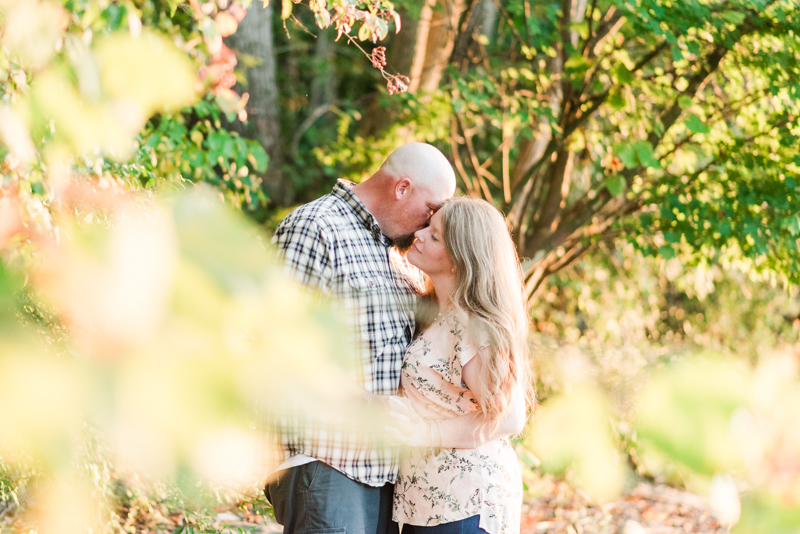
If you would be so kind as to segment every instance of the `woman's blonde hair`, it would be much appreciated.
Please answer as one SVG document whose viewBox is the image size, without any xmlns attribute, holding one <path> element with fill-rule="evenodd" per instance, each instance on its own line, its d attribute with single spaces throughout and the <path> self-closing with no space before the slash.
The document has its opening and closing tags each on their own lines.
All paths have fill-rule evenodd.
<svg viewBox="0 0 800 534">
<path fill-rule="evenodd" d="M 527 403 L 531 406 L 533 393 L 528 358 L 528 339 L 529 324 L 520 265 L 515 247 L 501 213 L 487 201 L 466 197 L 449 199 L 442 207 L 442 236 L 446 250 L 455 267 L 455 281 L 451 296 L 457 312 L 465 313 L 469 320 L 468 327 L 475 343 L 485 338 L 489 349 L 480 352 L 485 373 L 481 376 L 480 407 L 489 420 L 497 424 L 509 405 L 516 384 L 523 386 Z"/>
</svg>

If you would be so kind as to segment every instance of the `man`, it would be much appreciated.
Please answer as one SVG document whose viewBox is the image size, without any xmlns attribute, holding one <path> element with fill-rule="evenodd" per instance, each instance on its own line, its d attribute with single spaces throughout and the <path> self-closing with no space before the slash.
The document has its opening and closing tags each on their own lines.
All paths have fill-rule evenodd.
<svg viewBox="0 0 800 534">
<path fill-rule="evenodd" d="M 421 279 L 419 271 L 407 262 L 401 251 L 411 246 L 416 231 L 426 227 L 432 214 L 455 192 L 455 175 L 445 156 L 433 146 L 422 143 L 412 143 L 396 149 L 370 179 L 355 185 L 340 179 L 330 194 L 298 208 L 283 220 L 272 239 L 283 255 L 290 274 L 301 283 L 341 300 L 350 313 L 350 323 L 362 346 L 356 377 L 368 393 L 375 395 L 394 395 L 397 391 L 404 352 L 413 335 L 415 299 Z M 286 460 L 271 477 L 265 491 L 286 534 L 309 532 L 384 534 L 391 520 L 392 490 L 397 468 L 395 460 L 353 435 L 311 423 L 283 433 L 282 440 Z"/>
</svg>

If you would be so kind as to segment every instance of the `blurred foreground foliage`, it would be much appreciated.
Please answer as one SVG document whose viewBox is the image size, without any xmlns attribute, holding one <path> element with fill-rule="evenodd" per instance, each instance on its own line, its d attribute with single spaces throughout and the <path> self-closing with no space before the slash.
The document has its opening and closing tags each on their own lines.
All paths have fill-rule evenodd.
<svg viewBox="0 0 800 534">
<path fill-rule="evenodd" d="M 540 305 L 534 307 L 533 362 L 541 406 L 520 456 L 532 475 L 547 472 L 564 474 L 570 482 L 602 502 L 634 487 L 639 476 L 682 486 L 706 497 L 721 525 L 734 526 L 734 532 L 762 532 L 795 531 L 799 526 L 795 512 L 800 496 L 800 403 L 799 306 L 796 293 L 774 286 L 768 278 L 712 265 L 642 257 L 632 246 L 620 243 L 615 248 L 601 247 L 576 264 L 576 268 L 551 278 Z"/>
<path fill-rule="evenodd" d="M 185 526 L 214 532 L 213 513 L 202 506 L 251 496 L 263 478 L 263 455 L 270 447 L 256 420 L 280 398 L 292 398 L 321 413 L 353 410 L 339 322 L 295 294 L 274 263 L 264 234 L 219 202 L 219 195 L 244 212 L 262 210 L 267 200 L 259 176 L 269 163 L 262 147 L 229 130 L 230 123 L 244 117 L 244 96 L 231 91 L 234 64 L 221 39 L 234 28 L 248 2 L 101 1 L 35 2 L 0 0 L 0 252 L 0 530 L 55 532 L 171 530 Z M 577 249 L 529 247 L 528 271 L 540 268 L 532 338 L 541 405 L 519 450 L 523 463 L 534 471 L 559 472 L 600 502 L 618 495 L 634 475 L 659 478 L 706 494 L 719 521 L 751 533 L 798 530 L 800 457 L 796 296 L 776 286 L 770 275 L 796 276 L 796 213 L 795 86 L 787 87 L 784 75 L 796 69 L 794 22 L 779 20 L 779 38 L 748 37 L 762 52 L 724 41 L 746 23 L 761 31 L 784 13 L 785 2 L 773 2 L 763 17 L 746 1 L 717 16 L 693 4 L 692 17 L 650 1 L 648 13 L 612 2 L 602 31 L 615 33 L 594 48 L 603 56 L 582 61 L 554 6 L 535 5 L 543 24 L 534 31 L 521 4 L 503 15 L 503 28 L 480 69 L 461 78 L 450 69 L 451 87 L 399 100 L 401 117 L 378 138 L 354 136 L 360 96 L 351 86 L 341 107 L 328 104 L 340 122 L 286 136 L 304 153 L 295 188 L 317 192 L 315 158 L 330 181 L 337 165 L 362 178 L 401 140 L 452 141 L 454 158 L 471 157 L 476 175 L 459 168 L 464 189 L 512 205 L 525 199 L 507 197 L 501 178 L 528 139 L 494 159 L 515 129 L 535 127 L 560 154 L 536 167 L 543 169 L 565 157 L 573 164 L 550 172 L 526 171 L 517 184 L 541 182 L 540 200 L 603 199 L 601 236 L 570 241 Z M 575 128 L 574 140 L 562 135 L 552 100 L 568 101 L 545 75 L 561 54 L 564 85 L 600 73 L 587 87 L 604 95 L 593 128 Z M 689 96 L 685 84 L 699 76 L 689 56 L 709 54 L 720 44 L 731 44 L 733 83 L 752 70 L 760 72 L 755 100 L 709 82 Z M 663 30 L 646 35 L 659 61 L 646 75 L 629 70 L 643 23 L 654 24 Z M 386 35 L 393 8 L 378 10 L 379 1 L 363 35 L 367 41 Z M 678 104 L 671 125 L 650 127 L 652 101 Z M 566 199 L 554 198 L 554 178 L 576 172 Z M 575 251 L 587 245 L 599 245 L 570 271 L 560 271 Z M 333 24 L 323 3 L 313 2 L 312 17 L 322 27 Z M 583 39 L 601 17 L 600 2 L 574 37 Z M 295 87 L 286 100 L 295 112 L 303 108 L 302 88 Z M 644 217 L 621 220 L 619 206 L 642 208 Z M 713 38 L 699 44 L 697 29 L 713 23 Z M 779 53 L 786 67 L 772 70 L 765 56 Z M 533 229 L 548 217 L 539 212 L 528 219 Z M 349 12 L 360 8 L 342 0 L 332 5 Z M 367 86 L 370 77 L 353 71 L 352 78 Z M 655 141 L 621 139 L 622 131 Z M 286 19 L 293 16 L 291 2 L 283 2 Z M 661 164 L 671 150 L 682 158 Z M 329 150 L 307 148 L 331 140 Z M 193 181 L 217 186 L 194 190 Z M 521 43 L 530 30 L 537 43 Z M 712 224 L 694 224 L 713 213 Z"/>
<path fill-rule="evenodd" d="M 280 398 L 323 416 L 336 412 L 357 413 L 347 378 L 349 349 L 336 316 L 301 296 L 281 272 L 258 229 L 230 208 L 256 209 L 266 202 L 258 176 L 269 162 L 261 146 L 228 129 L 230 121 L 244 120 L 246 96 L 232 92 L 234 58 L 221 39 L 234 31 L 250 2 L 64 1 L 1 0 L 0 5 L 0 358 L 0 527 L 3 532 L 131 532 L 194 525 L 198 531 L 213 531 L 213 515 L 201 507 L 251 495 L 263 478 L 271 450 L 261 421 Z M 193 182 L 209 182 L 218 189 L 190 187 Z"/>
<path fill-rule="evenodd" d="M 349 385 L 348 351 L 339 321 L 297 291 L 267 250 L 259 232 L 206 189 L 159 201 L 135 199 L 123 192 L 98 194 L 95 187 L 77 184 L 62 196 L 62 211 L 57 211 L 60 239 L 36 238 L 40 256 L 21 271 L 12 259 L 0 269 L 2 296 L 0 352 L 0 425 L 4 430 L 0 443 L 2 505 L 14 511 L 13 529 L 30 528 L 42 532 L 118 531 L 126 520 L 120 506 L 131 501 L 131 492 L 155 491 L 164 480 L 183 504 L 190 508 L 256 492 L 268 467 L 271 448 L 261 420 L 279 400 L 288 400 L 323 418 L 343 411 L 358 417 L 358 391 Z M 50 343 L 40 332 L 49 326 L 32 320 L 26 309 L 32 297 L 54 313 L 62 332 L 50 331 Z M 140 478 L 142 485 L 125 486 Z"/>
</svg>

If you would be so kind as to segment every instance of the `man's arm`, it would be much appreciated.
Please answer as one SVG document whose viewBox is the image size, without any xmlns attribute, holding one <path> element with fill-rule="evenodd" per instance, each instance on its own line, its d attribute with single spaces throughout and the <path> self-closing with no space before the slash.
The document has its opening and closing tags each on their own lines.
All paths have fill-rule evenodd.
<svg viewBox="0 0 800 534">
<path fill-rule="evenodd" d="M 293 213 L 286 217 L 277 228 L 271 241 L 276 246 L 284 261 L 286 273 L 305 287 L 321 291 L 324 295 L 330 295 L 331 285 L 333 278 L 333 262 L 328 237 L 323 229 L 317 221 L 309 217 L 297 216 Z"/>
</svg>

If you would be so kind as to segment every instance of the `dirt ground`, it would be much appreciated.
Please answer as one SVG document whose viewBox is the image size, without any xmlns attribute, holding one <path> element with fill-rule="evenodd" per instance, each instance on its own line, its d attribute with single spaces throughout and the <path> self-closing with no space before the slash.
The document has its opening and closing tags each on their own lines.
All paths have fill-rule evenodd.
<svg viewBox="0 0 800 534">
<path fill-rule="evenodd" d="M 552 491 L 541 497 L 528 499 L 523 506 L 521 534 L 581 534 L 585 533 L 612 534 L 660 534 L 709 533 L 720 534 L 730 532 L 718 523 L 710 512 L 704 499 L 696 495 L 667 486 L 640 483 L 628 494 L 615 501 L 599 506 L 589 504 L 587 500 L 582 498 L 564 482 L 553 484 Z"/>
<path fill-rule="evenodd" d="M 553 482 L 551 491 L 546 495 L 535 498 L 529 497 L 524 504 L 521 528 L 521 534 L 682 534 L 690 533 L 705 534 L 728 534 L 729 530 L 719 525 L 708 509 L 707 503 L 699 496 L 664 485 L 640 483 L 628 494 L 613 502 L 600 506 L 590 504 L 567 484 L 563 482 Z M 220 515 L 219 527 L 241 527 L 257 534 L 275 534 L 283 532 L 281 526 L 267 518 L 240 517 L 229 512 Z"/>
</svg>

